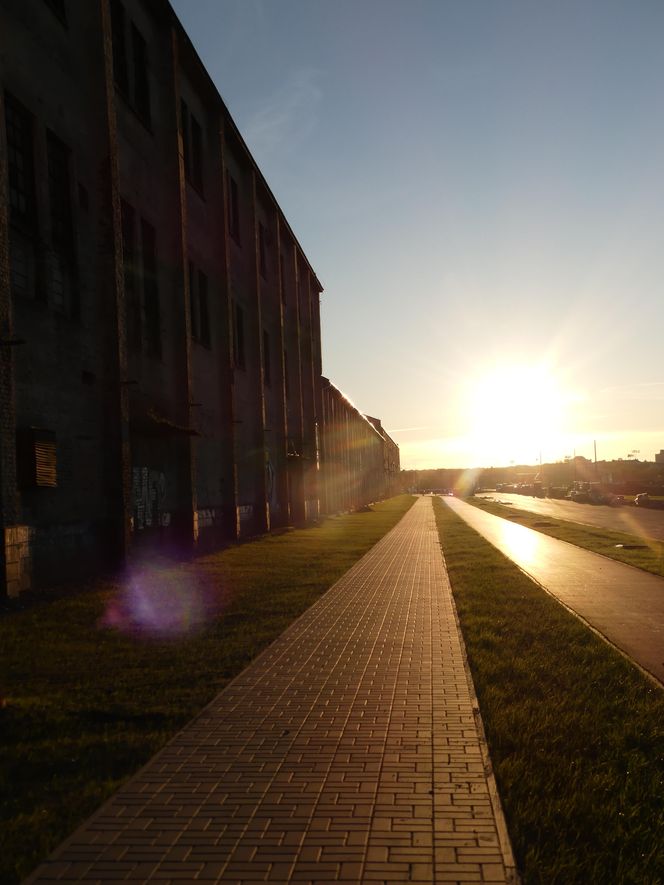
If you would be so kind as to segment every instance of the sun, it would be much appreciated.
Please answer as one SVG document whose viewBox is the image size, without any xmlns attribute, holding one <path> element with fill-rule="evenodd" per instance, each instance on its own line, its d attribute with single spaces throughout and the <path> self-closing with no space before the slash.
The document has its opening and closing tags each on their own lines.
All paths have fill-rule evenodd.
<svg viewBox="0 0 664 885">
<path fill-rule="evenodd" d="M 564 431 L 566 408 L 570 398 L 554 371 L 545 364 L 537 365 L 507 365 L 495 367 L 470 382 L 464 396 L 463 408 L 470 445 L 480 458 L 480 452 L 495 463 L 535 463 L 541 458 L 543 449 L 549 452 L 558 445 Z"/>
</svg>

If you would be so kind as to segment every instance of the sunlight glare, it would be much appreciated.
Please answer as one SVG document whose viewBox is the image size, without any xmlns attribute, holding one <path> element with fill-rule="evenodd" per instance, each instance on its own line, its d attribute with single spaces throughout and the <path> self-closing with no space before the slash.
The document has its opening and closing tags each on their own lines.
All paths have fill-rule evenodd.
<svg viewBox="0 0 664 885">
<path fill-rule="evenodd" d="M 537 365 L 505 366 L 497 367 L 472 381 L 467 391 L 464 403 L 465 417 L 471 444 L 475 451 L 489 453 L 493 463 L 536 463 L 544 450 L 550 452 L 559 446 L 564 433 L 568 407 L 573 397 L 564 390 L 554 371 L 544 364 Z"/>
</svg>

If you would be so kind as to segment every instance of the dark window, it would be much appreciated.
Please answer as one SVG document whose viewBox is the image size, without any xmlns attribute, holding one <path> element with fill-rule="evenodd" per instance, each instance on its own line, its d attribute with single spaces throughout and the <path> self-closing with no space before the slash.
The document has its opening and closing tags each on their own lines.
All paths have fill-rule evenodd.
<svg viewBox="0 0 664 885">
<path fill-rule="evenodd" d="M 202 157 L 203 153 L 202 142 L 202 132 L 201 127 L 195 117 L 191 114 L 191 137 L 192 159 L 191 177 L 193 185 L 202 193 L 203 187 L 203 170 Z"/>
<path fill-rule="evenodd" d="M 266 230 L 263 224 L 259 222 L 258 229 L 259 262 L 259 271 L 262 277 L 266 279 L 267 271 L 266 240 Z"/>
<path fill-rule="evenodd" d="M 196 269 L 193 262 L 189 261 L 190 314 L 191 320 L 191 337 L 206 347 L 210 348 L 210 331 L 208 301 L 208 282 L 207 277 L 203 271 Z"/>
<path fill-rule="evenodd" d="M 65 0 L 45 0 L 46 3 L 63 23 L 66 24 L 66 13 Z"/>
<path fill-rule="evenodd" d="M 49 209 L 52 249 L 48 257 L 49 285 L 52 304 L 58 310 L 76 313 L 77 306 L 75 300 L 75 263 L 70 166 L 70 149 L 52 133 L 47 131 L 47 153 Z"/>
<path fill-rule="evenodd" d="M 191 155 L 190 138 L 190 127 L 189 110 L 187 104 L 181 99 L 181 125 L 183 148 L 183 158 L 186 178 L 190 178 Z"/>
<path fill-rule="evenodd" d="M 142 324 L 140 294 L 138 289 L 137 280 L 136 253 L 136 218 L 134 208 L 122 199 L 121 204 L 122 234 L 123 265 L 127 335 L 127 344 L 130 351 L 134 353 L 140 352 L 142 336 Z"/>
<path fill-rule="evenodd" d="M 229 234 L 239 246 L 241 242 L 240 229 L 239 204 L 239 195 L 237 181 L 228 173 L 228 218 Z"/>
<path fill-rule="evenodd" d="M 210 336 L 210 329 L 208 303 L 208 283 L 207 276 L 201 271 L 198 272 L 198 295 L 200 340 L 203 345 L 209 348 L 211 343 Z"/>
<path fill-rule="evenodd" d="M 181 120 L 183 144 L 183 153 L 185 173 L 187 179 L 202 195 L 203 191 L 203 147 L 202 130 L 200 125 L 183 100 L 181 100 Z"/>
<path fill-rule="evenodd" d="M 33 249 L 32 244 L 17 233 L 12 231 L 10 238 L 10 281 L 12 294 L 22 297 L 32 297 L 34 292 L 33 269 Z"/>
<path fill-rule="evenodd" d="M 265 385 L 269 387 L 271 384 L 271 363 L 270 344 L 270 340 L 268 332 L 264 330 L 263 335 L 263 357 L 264 379 Z"/>
<path fill-rule="evenodd" d="M 78 185 L 78 200 L 80 208 L 86 211 L 89 209 L 89 197 L 87 188 L 79 182 Z"/>
<path fill-rule="evenodd" d="M 150 123 L 151 118 L 147 47 L 145 40 L 139 30 L 132 23 L 132 35 L 134 71 L 134 101 L 136 111 L 141 115 L 145 122 Z"/>
<path fill-rule="evenodd" d="M 244 322 L 243 310 L 235 301 L 233 304 L 233 341 L 234 363 L 236 367 L 244 369 L 246 364 L 245 359 Z"/>
<path fill-rule="evenodd" d="M 6 94 L 5 105 L 8 161 L 9 201 L 11 222 L 32 230 L 36 222 L 35 206 L 34 163 L 32 117 L 11 95 Z"/>
<path fill-rule="evenodd" d="M 120 0 L 111 0 L 111 19 L 113 54 L 113 65 L 115 82 L 120 91 L 127 97 L 129 96 L 128 68 L 126 38 L 125 11 Z"/>
<path fill-rule="evenodd" d="M 154 227 L 142 218 L 141 223 L 142 255 L 143 263 L 143 284 L 146 352 L 149 356 L 161 357 L 161 329 L 159 296 L 157 276 L 156 238 Z"/>
<path fill-rule="evenodd" d="M 189 298 L 190 319 L 191 335 L 193 339 L 198 339 L 198 317 L 196 291 L 196 279 L 194 263 L 189 259 L 188 264 Z"/>
<path fill-rule="evenodd" d="M 53 245 L 60 251 L 70 253 L 73 246 L 73 235 L 70 166 L 70 150 L 53 133 L 47 132 L 48 174 L 50 210 L 51 233 Z"/>
</svg>

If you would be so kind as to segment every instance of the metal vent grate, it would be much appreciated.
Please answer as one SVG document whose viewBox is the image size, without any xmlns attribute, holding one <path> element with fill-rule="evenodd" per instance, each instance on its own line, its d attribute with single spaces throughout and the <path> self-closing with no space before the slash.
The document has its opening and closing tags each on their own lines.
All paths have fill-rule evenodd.
<svg viewBox="0 0 664 885">
<path fill-rule="evenodd" d="M 39 487 L 57 487 L 57 470 L 56 449 L 55 440 L 38 439 L 36 438 L 34 442 L 35 474 L 35 485 Z"/>
<path fill-rule="evenodd" d="M 19 430 L 17 436 L 17 463 L 19 484 L 23 488 L 57 488 L 57 461 L 56 438 L 54 432 L 46 429 L 30 427 Z"/>
</svg>

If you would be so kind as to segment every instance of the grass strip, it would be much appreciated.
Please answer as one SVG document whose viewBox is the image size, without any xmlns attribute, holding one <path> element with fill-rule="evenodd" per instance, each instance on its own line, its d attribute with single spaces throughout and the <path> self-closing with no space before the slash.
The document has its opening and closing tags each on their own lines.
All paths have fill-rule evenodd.
<svg viewBox="0 0 664 885">
<path fill-rule="evenodd" d="M 416 499 L 406 494 L 372 506 L 372 510 L 328 519 L 320 526 L 266 537 L 184 563 L 155 565 L 125 581 L 100 581 L 20 611 L 5 612 L 0 618 L 0 872 L 1 883 L 18 882 L 226 685 L 241 670 L 336 581 L 402 517 Z"/>
<path fill-rule="evenodd" d="M 643 885 L 664 882 L 664 692 L 533 582 L 438 499 L 434 501 L 436 517 L 501 798 L 524 885 L 603 885 L 607 883 Z"/>
<path fill-rule="evenodd" d="M 654 539 L 568 521 L 498 503 L 484 498 L 472 497 L 466 499 L 468 503 L 494 515 L 513 521 L 552 537 L 559 539 L 626 564 L 631 565 L 659 576 L 664 576 L 664 542 Z"/>
</svg>

